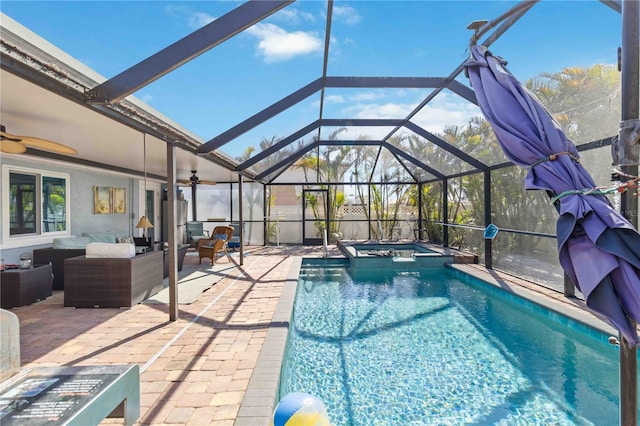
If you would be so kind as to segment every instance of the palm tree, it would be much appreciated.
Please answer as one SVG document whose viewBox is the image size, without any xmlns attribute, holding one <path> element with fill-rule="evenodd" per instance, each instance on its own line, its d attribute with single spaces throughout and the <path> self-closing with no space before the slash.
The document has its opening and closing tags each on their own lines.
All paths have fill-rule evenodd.
<svg viewBox="0 0 640 426">
<path fill-rule="evenodd" d="M 248 205 L 249 211 L 249 231 L 247 236 L 247 240 L 251 241 L 253 225 L 254 215 L 254 207 L 260 203 L 263 194 L 262 191 L 258 191 L 255 185 L 251 185 L 251 191 L 244 191 L 245 199 Z M 245 150 L 241 156 L 234 157 L 241 163 L 248 160 L 252 157 L 252 153 L 256 150 L 253 146 L 248 146 Z"/>
<path fill-rule="evenodd" d="M 329 232 L 329 237 L 332 241 L 334 236 L 340 232 L 339 212 L 345 200 L 344 193 L 338 191 L 338 185 L 325 185 L 320 182 L 340 182 L 344 180 L 344 176 L 351 166 L 349 159 L 352 151 L 350 147 L 340 146 L 326 146 L 322 152 L 322 158 L 317 149 L 305 155 L 296 162 L 294 167 L 302 169 L 304 174 L 307 188 L 314 184 L 320 184 L 320 189 L 326 189 L 328 194 L 327 207 L 328 220 L 330 225 Z M 311 206 L 316 222 L 319 233 L 324 230 L 324 220 L 319 215 L 317 200 L 313 195 L 307 194 L 307 205 Z M 338 136 L 347 129 L 343 127 L 332 130 L 327 140 L 337 140 Z M 310 182 L 309 175 L 310 170 L 316 170 L 316 182 Z M 317 135 L 312 139 L 317 142 Z"/>
</svg>

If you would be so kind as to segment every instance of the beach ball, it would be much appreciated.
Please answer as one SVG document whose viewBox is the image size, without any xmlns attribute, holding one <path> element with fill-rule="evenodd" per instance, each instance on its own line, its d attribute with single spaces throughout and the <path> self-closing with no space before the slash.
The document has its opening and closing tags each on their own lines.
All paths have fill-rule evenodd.
<svg viewBox="0 0 640 426">
<path fill-rule="evenodd" d="M 300 392 L 296 392 L 288 394 L 280 400 L 274 411 L 273 419 L 270 426 L 330 426 L 331 424 L 325 407 L 322 401 L 315 396 Z"/>
</svg>

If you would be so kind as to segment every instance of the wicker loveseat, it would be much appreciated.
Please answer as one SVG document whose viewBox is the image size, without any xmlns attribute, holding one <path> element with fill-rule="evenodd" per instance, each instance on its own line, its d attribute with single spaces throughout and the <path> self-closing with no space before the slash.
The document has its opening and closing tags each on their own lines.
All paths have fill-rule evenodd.
<svg viewBox="0 0 640 426">
<path fill-rule="evenodd" d="M 122 236 L 126 236 L 126 233 L 113 231 L 113 232 L 86 233 L 81 237 L 72 237 L 54 238 L 52 247 L 33 250 L 33 265 L 42 265 L 51 264 L 53 271 L 53 290 L 63 290 L 65 279 L 64 260 L 70 258 L 86 255 L 86 245 L 92 242 L 100 242 L 115 243 L 117 238 Z"/>
<path fill-rule="evenodd" d="M 65 274 L 64 291 L 64 307 L 89 308 L 97 307 L 110 308 L 131 307 L 155 294 L 163 289 L 163 251 L 154 251 L 127 258 L 88 258 L 84 256 L 66 259 L 64 263 Z"/>
</svg>

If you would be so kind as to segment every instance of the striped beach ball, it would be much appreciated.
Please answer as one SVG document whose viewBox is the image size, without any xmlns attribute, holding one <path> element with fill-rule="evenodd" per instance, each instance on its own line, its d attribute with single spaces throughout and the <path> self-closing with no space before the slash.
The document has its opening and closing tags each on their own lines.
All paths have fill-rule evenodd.
<svg viewBox="0 0 640 426">
<path fill-rule="evenodd" d="M 316 397 L 302 392 L 296 392 L 288 394 L 280 400 L 274 411 L 273 419 L 270 426 L 330 426 L 331 424 L 325 407 L 322 401 Z"/>
</svg>

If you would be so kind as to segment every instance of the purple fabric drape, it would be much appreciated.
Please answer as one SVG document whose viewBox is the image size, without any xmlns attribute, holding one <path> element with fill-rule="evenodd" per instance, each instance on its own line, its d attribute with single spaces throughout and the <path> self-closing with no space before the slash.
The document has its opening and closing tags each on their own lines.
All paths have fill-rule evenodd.
<svg viewBox="0 0 640 426">
<path fill-rule="evenodd" d="M 583 294 L 589 307 L 605 317 L 624 337 L 631 345 L 639 345 L 638 336 L 629 319 L 640 323 L 640 235 L 630 223 L 616 211 L 604 195 L 569 192 L 594 189 L 596 185 L 590 175 L 578 161 L 579 155 L 573 142 L 568 139 L 558 124 L 537 98 L 529 91 L 505 68 L 506 62 L 482 46 L 474 45 L 471 49 L 471 56 L 465 67 L 482 112 L 491 125 L 506 156 L 515 164 L 530 169 L 525 182 L 526 189 L 546 190 L 556 195 L 564 194 L 558 199 L 557 239 L 560 263 L 566 273 Z"/>
</svg>

